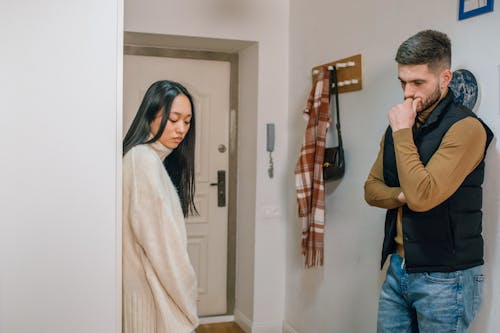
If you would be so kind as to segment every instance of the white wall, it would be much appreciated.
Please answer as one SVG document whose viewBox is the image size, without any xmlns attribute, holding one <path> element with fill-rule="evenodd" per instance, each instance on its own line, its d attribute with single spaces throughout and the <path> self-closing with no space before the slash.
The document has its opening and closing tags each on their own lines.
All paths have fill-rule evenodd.
<svg viewBox="0 0 500 333">
<path fill-rule="evenodd" d="M 120 257 L 116 221 L 119 196 L 116 192 L 117 162 L 121 160 L 117 147 L 117 118 L 120 99 L 122 4 L 121 0 L 54 0 L 49 2 L 29 1 L 0 1 L 0 38 L 2 45 L 0 56 L 0 150 L 2 154 L 0 172 L 0 333 L 58 332 L 107 333 L 120 331 L 120 277 L 117 265 Z"/>
<path fill-rule="evenodd" d="M 420 30 L 431 28 L 441 30 L 449 34 L 453 43 L 453 68 L 464 67 L 474 72 L 481 86 L 481 103 L 478 113 L 497 134 L 500 109 L 499 104 L 500 47 L 497 42 L 500 29 L 500 10 L 463 21 L 457 21 L 458 1 L 439 1 L 425 0 L 418 3 L 398 0 L 368 1 L 355 0 L 349 1 L 312 0 L 307 2 L 291 0 L 290 39 L 290 155 L 289 164 L 293 165 L 296 161 L 305 125 L 300 114 L 310 87 L 310 69 L 314 66 L 360 53 L 363 57 L 363 91 L 341 94 L 340 100 L 343 135 L 347 158 L 347 171 L 344 179 L 336 184 L 328 184 L 325 265 L 320 269 L 304 270 L 300 250 L 300 227 L 296 217 L 295 196 L 289 195 L 289 217 L 296 224 L 289 224 L 287 235 L 286 327 L 289 332 L 307 333 L 374 332 L 376 325 L 376 316 L 379 287 L 385 275 L 378 270 L 383 232 L 384 211 L 367 205 L 363 198 L 363 184 L 376 155 L 380 138 L 387 124 L 387 110 L 402 98 L 393 59 L 397 48 L 403 40 Z M 472 332 L 494 332 L 498 330 L 500 310 L 500 289 L 496 283 L 500 277 L 500 253 L 498 233 L 499 185 L 496 175 L 499 168 L 499 146 L 496 139 L 488 151 L 484 195 L 484 234 L 486 241 L 486 281 L 483 306 Z M 293 178 L 289 176 L 289 186 L 293 186 Z"/>
<path fill-rule="evenodd" d="M 288 144 L 287 126 L 288 102 L 288 51 L 289 13 L 287 0 L 271 1 L 264 0 L 252 1 L 216 0 L 195 1 L 127 0 L 125 4 L 125 31 L 134 32 L 251 41 L 259 44 L 240 51 L 240 105 L 238 149 L 239 179 L 237 254 L 236 310 L 237 319 L 247 328 L 251 327 L 253 332 L 280 332 L 284 313 L 285 253 L 285 223 L 287 199 L 287 176 L 292 169 L 286 163 Z M 265 138 L 265 124 L 269 122 L 276 122 L 275 178 L 271 180 L 267 177 L 267 156 Z M 266 207 L 276 208 L 279 216 L 265 217 Z"/>
</svg>

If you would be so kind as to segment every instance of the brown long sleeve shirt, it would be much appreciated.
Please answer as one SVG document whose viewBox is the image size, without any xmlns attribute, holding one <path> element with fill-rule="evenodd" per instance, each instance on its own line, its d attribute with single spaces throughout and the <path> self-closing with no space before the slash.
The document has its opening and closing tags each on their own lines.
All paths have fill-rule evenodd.
<svg viewBox="0 0 500 333">
<path fill-rule="evenodd" d="M 406 203 L 411 210 L 421 212 L 430 210 L 445 201 L 455 192 L 465 179 L 477 166 L 483 158 L 486 141 L 486 133 L 480 121 L 472 117 L 467 117 L 455 123 L 444 136 L 438 149 L 425 166 L 421 162 L 417 148 L 414 143 L 411 129 L 403 129 L 393 132 L 394 144 L 400 187 L 390 187 L 385 184 L 383 173 L 383 160 L 384 136 L 380 144 L 380 149 L 376 160 L 371 169 L 365 184 L 365 199 L 370 205 L 388 209 L 398 208 L 397 223 L 397 234 L 395 238 L 398 254 L 404 257 L 402 230 L 402 202 L 398 200 L 398 195 L 403 192 L 406 199 Z"/>
</svg>

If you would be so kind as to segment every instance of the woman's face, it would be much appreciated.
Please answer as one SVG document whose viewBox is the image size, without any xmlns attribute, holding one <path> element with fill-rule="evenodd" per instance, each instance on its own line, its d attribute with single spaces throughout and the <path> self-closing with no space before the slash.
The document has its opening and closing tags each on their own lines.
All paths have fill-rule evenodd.
<svg viewBox="0 0 500 333">
<path fill-rule="evenodd" d="M 192 116 L 192 108 L 189 99 L 184 95 L 181 94 L 174 98 L 172 103 L 169 117 L 165 128 L 159 140 L 164 146 L 170 149 L 176 149 L 182 141 L 189 130 Z M 151 132 L 154 136 L 158 132 L 164 111 L 164 109 L 161 109 L 151 123 Z"/>
</svg>

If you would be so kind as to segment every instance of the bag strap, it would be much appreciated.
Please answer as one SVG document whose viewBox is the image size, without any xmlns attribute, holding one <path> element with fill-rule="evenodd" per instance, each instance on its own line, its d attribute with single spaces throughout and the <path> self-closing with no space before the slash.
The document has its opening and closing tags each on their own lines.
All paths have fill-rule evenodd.
<svg viewBox="0 0 500 333">
<path fill-rule="evenodd" d="M 338 144 L 341 149 L 343 148 L 342 141 L 341 132 L 341 128 L 339 114 L 339 105 L 338 88 L 338 84 L 337 71 L 335 66 L 334 65 L 332 71 L 331 69 L 330 82 L 330 96 L 331 98 L 332 85 L 333 87 L 333 92 L 335 96 L 336 118 L 336 127 L 338 135 Z"/>
</svg>

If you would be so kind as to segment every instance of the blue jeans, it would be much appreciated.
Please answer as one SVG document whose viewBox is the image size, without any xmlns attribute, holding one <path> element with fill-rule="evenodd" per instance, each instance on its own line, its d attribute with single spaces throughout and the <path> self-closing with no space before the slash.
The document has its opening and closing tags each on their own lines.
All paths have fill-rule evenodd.
<svg viewBox="0 0 500 333">
<path fill-rule="evenodd" d="M 392 254 L 386 278 L 380 293 L 377 329 L 377 333 L 442 333 L 455 332 L 460 333 L 467 332 L 469 327 L 479 308 L 482 298 L 482 286 L 484 278 L 481 272 L 481 266 L 459 271 L 444 273 L 440 272 L 422 273 L 407 273 L 405 268 L 403 259 L 397 254 Z"/>
</svg>

